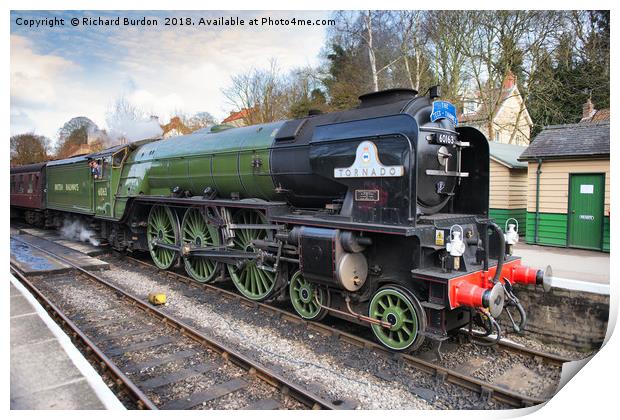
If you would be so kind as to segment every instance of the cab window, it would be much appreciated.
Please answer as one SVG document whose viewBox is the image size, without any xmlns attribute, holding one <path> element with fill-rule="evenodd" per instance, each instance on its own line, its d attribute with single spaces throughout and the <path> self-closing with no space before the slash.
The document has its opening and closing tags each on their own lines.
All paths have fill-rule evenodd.
<svg viewBox="0 0 620 420">
<path fill-rule="evenodd" d="M 113 155 L 113 160 L 112 165 L 113 163 L 113 168 L 118 168 L 122 165 L 127 153 L 127 149 L 123 147 L 123 149 L 117 152 Z"/>
<path fill-rule="evenodd" d="M 107 156 L 100 161 L 101 169 L 102 179 L 106 179 L 109 178 L 110 173 L 111 169 L 111 156 Z"/>
</svg>

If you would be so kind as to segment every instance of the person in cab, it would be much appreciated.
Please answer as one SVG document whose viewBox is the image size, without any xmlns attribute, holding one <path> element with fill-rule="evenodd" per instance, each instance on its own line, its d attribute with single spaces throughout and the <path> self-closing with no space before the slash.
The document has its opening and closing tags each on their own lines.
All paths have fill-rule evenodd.
<svg viewBox="0 0 620 420">
<path fill-rule="evenodd" d="M 101 168 L 96 160 L 90 160 L 89 165 L 91 169 L 91 175 L 92 175 L 94 179 L 100 179 L 101 177 Z"/>
</svg>

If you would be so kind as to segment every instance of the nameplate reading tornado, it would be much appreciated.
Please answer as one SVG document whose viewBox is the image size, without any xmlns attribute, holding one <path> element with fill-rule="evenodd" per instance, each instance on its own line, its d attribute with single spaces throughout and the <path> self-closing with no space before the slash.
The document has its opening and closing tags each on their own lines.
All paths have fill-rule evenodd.
<svg viewBox="0 0 620 420">
<path fill-rule="evenodd" d="M 367 178 L 390 177 L 403 177 L 404 169 L 402 165 L 396 166 L 389 166 L 383 165 L 380 161 L 376 145 L 370 141 L 365 141 L 359 144 L 356 153 L 356 158 L 353 164 L 347 168 L 334 168 L 334 178 Z"/>
</svg>

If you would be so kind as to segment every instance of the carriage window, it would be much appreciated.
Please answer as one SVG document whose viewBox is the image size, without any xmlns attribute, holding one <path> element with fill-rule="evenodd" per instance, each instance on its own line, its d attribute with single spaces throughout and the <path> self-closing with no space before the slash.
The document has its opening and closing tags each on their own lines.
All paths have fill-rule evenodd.
<svg viewBox="0 0 620 420">
<path fill-rule="evenodd" d="M 117 152 L 113 155 L 113 168 L 117 168 L 121 166 L 124 160 L 127 153 L 127 149 L 123 147 L 123 149 Z"/>
<path fill-rule="evenodd" d="M 10 188 L 11 193 L 14 193 L 15 191 L 16 185 L 15 176 L 13 175 L 12 177 L 11 175 Z"/>
<path fill-rule="evenodd" d="M 29 179 L 28 183 L 28 187 L 27 192 L 28 194 L 32 194 L 33 192 L 33 179 L 34 175 L 32 174 L 30 174 L 28 178 Z"/>
<path fill-rule="evenodd" d="M 18 191 L 19 193 L 23 193 L 24 192 L 23 183 L 23 175 L 21 175 L 19 176 Z"/>
</svg>

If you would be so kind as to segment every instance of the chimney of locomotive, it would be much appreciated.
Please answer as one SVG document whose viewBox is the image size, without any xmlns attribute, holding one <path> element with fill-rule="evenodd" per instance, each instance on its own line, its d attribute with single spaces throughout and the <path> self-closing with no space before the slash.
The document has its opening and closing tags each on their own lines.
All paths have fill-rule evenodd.
<svg viewBox="0 0 620 420">
<path fill-rule="evenodd" d="M 434 85 L 436 86 L 431 86 L 428 91 L 429 92 L 429 96 L 431 100 L 441 97 L 441 89 L 439 85 Z"/>
<path fill-rule="evenodd" d="M 368 93 L 359 96 L 360 104 L 357 108 L 365 108 L 388 104 L 404 100 L 414 99 L 418 92 L 412 89 L 397 88 L 374 92 Z"/>
</svg>

